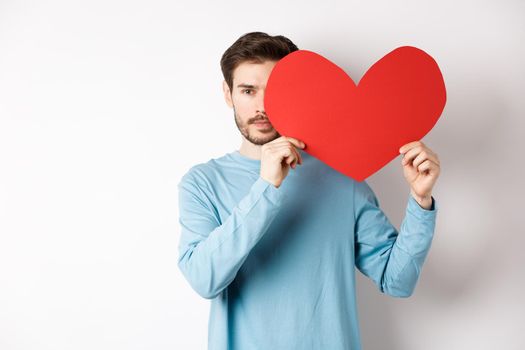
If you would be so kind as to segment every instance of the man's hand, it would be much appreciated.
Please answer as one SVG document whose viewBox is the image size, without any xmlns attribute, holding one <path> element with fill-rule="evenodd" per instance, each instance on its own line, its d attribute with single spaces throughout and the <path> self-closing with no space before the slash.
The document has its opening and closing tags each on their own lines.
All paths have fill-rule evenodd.
<svg viewBox="0 0 525 350">
<path fill-rule="evenodd" d="M 305 145 L 302 141 L 289 137 L 282 136 L 274 140 L 263 145 L 261 149 L 261 162 L 260 177 L 271 183 L 278 188 L 288 173 L 290 167 L 295 168 L 297 164 L 302 164 L 302 159 L 296 147 L 304 149 Z"/>
<path fill-rule="evenodd" d="M 420 141 L 415 141 L 403 145 L 399 150 L 401 154 L 404 154 L 402 161 L 404 175 L 411 188 L 411 194 L 421 207 L 426 209 L 430 209 L 432 203 L 431 192 L 440 172 L 440 162 L 436 153 L 435 153 Z"/>
</svg>

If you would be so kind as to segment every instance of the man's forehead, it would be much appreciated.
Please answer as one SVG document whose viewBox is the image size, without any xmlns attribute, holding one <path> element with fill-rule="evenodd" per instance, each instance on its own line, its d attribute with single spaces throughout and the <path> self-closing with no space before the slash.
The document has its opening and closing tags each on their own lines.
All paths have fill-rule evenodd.
<svg viewBox="0 0 525 350">
<path fill-rule="evenodd" d="M 234 86 L 237 88 L 259 88 L 264 86 L 267 78 L 276 61 L 272 61 L 268 60 L 263 62 L 251 62 L 247 61 L 240 64 L 234 69 L 233 76 L 235 81 Z"/>
</svg>

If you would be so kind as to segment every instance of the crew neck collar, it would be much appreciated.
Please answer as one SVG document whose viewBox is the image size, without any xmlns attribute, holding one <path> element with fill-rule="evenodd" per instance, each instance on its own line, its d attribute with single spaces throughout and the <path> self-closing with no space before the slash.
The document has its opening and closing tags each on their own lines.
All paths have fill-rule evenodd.
<svg viewBox="0 0 525 350">
<path fill-rule="evenodd" d="M 260 159 L 256 159 L 250 158 L 241 154 L 238 149 L 230 153 L 230 155 L 234 160 L 251 169 L 260 169 L 261 160 Z"/>
<path fill-rule="evenodd" d="M 256 159 L 250 158 L 241 154 L 238 149 L 234 151 L 229 153 L 230 157 L 235 161 L 241 164 L 250 169 L 257 170 L 259 170 L 261 165 L 261 161 L 260 159 Z M 304 152 L 303 150 L 299 150 L 304 162 L 305 159 L 309 157 L 308 153 Z"/>
</svg>

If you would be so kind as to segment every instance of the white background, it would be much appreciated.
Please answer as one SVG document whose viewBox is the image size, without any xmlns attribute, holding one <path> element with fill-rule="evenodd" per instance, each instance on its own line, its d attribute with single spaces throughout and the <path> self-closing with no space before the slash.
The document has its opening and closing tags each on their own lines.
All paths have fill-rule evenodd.
<svg viewBox="0 0 525 350">
<path fill-rule="evenodd" d="M 524 243 L 523 204 L 525 105 L 525 3 L 521 1 L 295 1 L 231 2 L 95 0 L 89 1 L 0 1 L 0 349 L 206 349 L 209 301 L 196 295 L 177 268 L 179 233 L 177 183 L 190 166 L 239 148 L 241 138 L 221 93 L 220 55 L 241 35 L 255 30 L 288 36 L 299 48 L 316 51 L 342 67 L 357 81 L 376 60 L 400 45 L 414 45 L 430 53 L 441 66 L 449 98 L 441 119 L 423 141 L 439 154 L 443 171 L 433 192 L 439 206 L 435 238 L 413 297 L 399 300 L 380 294 L 372 283 L 359 274 L 359 311 L 364 349 L 418 350 L 423 349 L 524 349 Z M 399 228 L 409 194 L 398 157 L 368 180 L 393 223 Z"/>
</svg>

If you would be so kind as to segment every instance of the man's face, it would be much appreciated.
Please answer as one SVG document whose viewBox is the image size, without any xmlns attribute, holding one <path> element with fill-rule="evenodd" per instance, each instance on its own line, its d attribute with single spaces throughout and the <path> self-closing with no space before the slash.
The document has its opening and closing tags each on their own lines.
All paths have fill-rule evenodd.
<svg viewBox="0 0 525 350">
<path fill-rule="evenodd" d="M 273 68 L 277 61 L 264 61 L 264 63 L 257 63 L 243 62 L 233 71 L 233 81 L 232 92 L 228 87 L 225 81 L 223 81 L 223 88 L 226 101 L 229 106 L 233 108 L 235 121 L 238 128 L 242 135 L 250 142 L 256 145 L 262 145 L 275 139 L 281 136 L 273 127 L 269 121 L 264 109 L 264 94 L 268 78 Z"/>
</svg>

